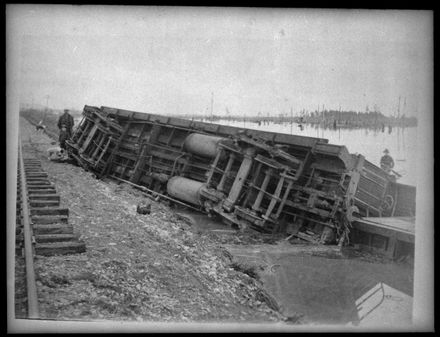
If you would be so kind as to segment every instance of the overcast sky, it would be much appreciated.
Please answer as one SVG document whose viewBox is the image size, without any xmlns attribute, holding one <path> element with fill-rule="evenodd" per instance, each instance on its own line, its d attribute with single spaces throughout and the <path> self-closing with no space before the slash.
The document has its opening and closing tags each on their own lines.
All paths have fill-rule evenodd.
<svg viewBox="0 0 440 337">
<path fill-rule="evenodd" d="M 49 107 L 57 109 L 68 108 L 82 109 L 84 105 L 107 106 L 161 114 L 210 113 L 212 92 L 214 99 L 214 114 L 225 114 L 227 109 L 233 115 L 276 114 L 305 109 L 312 110 L 326 108 L 363 111 L 367 105 L 372 109 L 375 105 L 386 115 L 395 113 L 401 95 L 401 112 L 411 115 L 432 110 L 433 54 L 432 13 L 425 11 L 320 10 L 281 9 L 95 6 L 11 5 L 7 7 L 7 25 L 8 43 L 14 43 L 19 54 L 7 57 L 18 58 L 20 103 L 46 105 L 48 95 Z M 406 99 L 406 110 L 402 109 Z"/>
</svg>

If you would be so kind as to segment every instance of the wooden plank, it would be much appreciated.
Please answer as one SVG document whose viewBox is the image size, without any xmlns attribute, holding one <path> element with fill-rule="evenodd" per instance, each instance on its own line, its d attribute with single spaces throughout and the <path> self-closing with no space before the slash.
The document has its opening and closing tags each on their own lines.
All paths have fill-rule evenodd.
<svg viewBox="0 0 440 337">
<path fill-rule="evenodd" d="M 30 211 L 31 215 L 69 215 L 69 209 L 67 208 L 51 207 L 48 207 L 44 208 L 31 208 Z"/>
<path fill-rule="evenodd" d="M 49 234 L 73 234 L 73 226 L 68 224 L 34 224 L 32 228 L 33 228 L 33 230 L 34 234 L 38 235 Z"/>
<path fill-rule="evenodd" d="M 63 242 L 77 240 L 79 235 L 67 233 L 57 233 L 55 234 L 39 234 L 35 235 L 35 239 L 37 243 L 42 243 L 59 242 Z"/>
<path fill-rule="evenodd" d="M 289 179 L 288 182 L 287 186 L 284 193 L 283 197 L 276 213 L 275 217 L 278 218 L 283 210 L 285 204 L 287 200 L 287 198 L 290 192 L 291 188 L 293 184 L 293 180 Z"/>
<path fill-rule="evenodd" d="M 256 187 L 257 179 L 259 178 L 259 174 L 263 163 L 259 163 L 256 172 L 254 176 L 254 179 L 248 190 L 248 192 L 247 196 L 251 196 L 252 190 L 258 190 L 258 193 L 251 208 L 255 211 L 259 211 L 261 203 L 266 192 L 267 187 L 271 178 L 273 170 L 272 168 L 267 169 L 264 173 L 265 173 L 264 179 L 259 188 Z"/>
<path fill-rule="evenodd" d="M 26 173 L 26 178 L 30 179 L 39 178 L 47 178 L 48 176 L 48 174 L 44 172 L 40 172 L 36 171 L 35 173 L 30 173 L 32 172 Z"/>
<path fill-rule="evenodd" d="M 38 243 L 35 246 L 35 250 L 37 255 L 51 256 L 56 255 L 64 255 L 71 254 L 82 253 L 86 251 L 86 247 L 84 242 L 67 241 L 69 242 L 64 242 L 44 243 L 46 244 Z"/>
<path fill-rule="evenodd" d="M 285 178 L 282 175 L 278 182 L 276 189 L 273 195 L 269 205 L 267 209 L 265 214 L 265 218 L 269 218 L 277 202 L 281 201 L 279 197 L 284 183 Z"/>
<path fill-rule="evenodd" d="M 365 217 L 361 219 L 363 222 L 383 227 L 387 227 L 397 230 L 414 234 L 415 232 L 415 218 L 409 217 Z"/>
<path fill-rule="evenodd" d="M 48 207 L 59 206 L 60 201 L 58 200 L 31 200 L 30 199 L 29 204 L 31 207 Z"/>
<path fill-rule="evenodd" d="M 223 155 L 224 149 L 220 147 L 218 152 L 212 164 L 211 163 L 211 167 L 207 174 L 206 184 L 209 186 L 211 185 L 211 181 L 214 173 L 219 171 L 223 173 L 225 173 L 221 170 L 217 169 L 217 166 L 219 162 L 222 155 Z"/>
<path fill-rule="evenodd" d="M 128 122 L 125 127 L 123 132 L 115 142 L 117 142 L 116 143 L 110 154 L 108 159 L 104 164 L 102 169 L 100 175 L 104 176 L 109 172 L 111 171 L 113 165 L 113 161 L 114 155 L 119 149 L 119 145 L 124 138 L 125 136 L 128 132 L 131 124 Z"/>
<path fill-rule="evenodd" d="M 88 148 L 89 144 L 94 137 L 95 136 L 95 132 L 98 130 L 99 126 L 98 121 L 95 121 L 95 123 L 91 129 L 89 133 L 88 131 L 87 137 L 82 146 L 80 150 L 80 152 L 86 152 L 87 148 Z"/>
<path fill-rule="evenodd" d="M 112 136 L 109 136 L 105 145 L 99 157 L 96 161 L 96 162 L 95 166 L 96 165 L 102 164 L 101 163 L 103 157 L 106 153 L 113 138 Z"/>
<path fill-rule="evenodd" d="M 358 230 L 368 233 L 376 234 L 387 237 L 394 237 L 398 240 L 410 243 L 415 243 L 415 238 L 413 233 L 407 232 L 402 231 L 395 228 L 381 226 L 377 224 L 363 222 L 357 220 L 352 223 L 353 227 Z"/>
<path fill-rule="evenodd" d="M 229 153 L 229 158 L 223 174 L 221 179 L 217 187 L 217 190 L 224 192 L 224 191 L 226 180 L 228 177 L 231 171 L 232 166 L 236 158 L 236 155 L 232 152 L 233 153 Z M 257 169 L 257 175 L 259 172 L 259 166 Z"/>
<path fill-rule="evenodd" d="M 50 181 L 44 180 L 38 179 L 40 180 L 35 180 L 29 179 L 31 180 L 26 179 L 26 182 L 27 186 L 52 186 L 52 183 Z"/>
<path fill-rule="evenodd" d="M 45 189 L 28 189 L 28 193 L 29 197 L 33 197 L 35 195 L 48 195 L 46 194 L 56 195 L 57 193 L 58 192 L 54 189 L 56 188 L 47 188 Z"/>
<path fill-rule="evenodd" d="M 96 147 L 94 151 L 91 156 L 94 159 L 98 153 L 99 151 L 103 149 L 102 146 L 105 140 L 105 135 L 101 133 L 100 135 L 99 142 L 94 144 L 96 145 Z"/>
<path fill-rule="evenodd" d="M 81 131 L 82 132 L 76 142 L 78 148 L 82 146 L 82 142 L 85 137 L 87 136 L 88 132 L 93 126 L 93 121 L 87 118 L 86 117 L 86 121 Z"/>
<path fill-rule="evenodd" d="M 45 191 L 46 194 L 46 191 L 56 191 L 55 187 L 52 185 L 28 185 L 27 188 L 28 192 L 31 192 L 38 191 L 39 194 L 41 191 Z"/>
<path fill-rule="evenodd" d="M 33 201 L 34 200 L 53 200 L 60 201 L 60 195 L 58 194 L 33 194 L 29 196 L 29 200 Z"/>
<path fill-rule="evenodd" d="M 154 144 L 159 136 L 161 132 L 161 126 L 157 124 L 154 124 L 151 130 L 148 142 L 144 145 L 134 167 L 134 172 L 130 180 L 133 183 L 138 183 L 141 178 L 142 174 L 142 170 L 146 164 L 147 158 L 152 150 Z"/>
<path fill-rule="evenodd" d="M 33 215 L 31 218 L 31 222 L 34 224 L 60 224 L 64 223 L 64 224 L 68 223 L 68 216 L 64 215 Z"/>
</svg>

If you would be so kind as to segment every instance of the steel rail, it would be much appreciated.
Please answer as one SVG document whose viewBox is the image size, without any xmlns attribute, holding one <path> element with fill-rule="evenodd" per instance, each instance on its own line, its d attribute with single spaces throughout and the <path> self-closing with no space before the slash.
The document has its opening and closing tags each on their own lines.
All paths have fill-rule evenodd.
<svg viewBox="0 0 440 337">
<path fill-rule="evenodd" d="M 151 195 L 160 197 L 171 201 L 179 204 L 197 211 L 200 211 L 200 209 L 192 206 L 186 203 L 184 203 L 180 201 L 165 195 L 154 191 L 147 188 L 143 186 L 135 184 L 131 182 L 124 179 L 122 179 L 113 175 L 110 175 L 109 177 L 122 182 L 130 185 L 136 188 L 150 193 Z"/>
<path fill-rule="evenodd" d="M 27 301 L 28 303 L 28 318 L 39 318 L 39 312 L 37 294 L 35 273 L 33 259 L 32 234 L 31 232 L 28 202 L 27 188 L 23 157 L 21 139 L 19 139 L 19 165 L 20 171 L 21 199 L 22 207 L 21 211 L 24 235 L 25 264 L 26 268 Z"/>
</svg>

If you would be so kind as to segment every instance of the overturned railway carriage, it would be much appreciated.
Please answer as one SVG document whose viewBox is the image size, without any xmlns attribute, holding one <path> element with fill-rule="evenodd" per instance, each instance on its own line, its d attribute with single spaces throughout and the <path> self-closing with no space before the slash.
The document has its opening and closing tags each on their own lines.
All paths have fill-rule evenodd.
<svg viewBox="0 0 440 337">
<path fill-rule="evenodd" d="M 248 228 L 267 233 L 281 232 L 310 242 L 342 244 L 347 237 L 354 217 L 359 216 L 370 217 L 415 216 L 415 188 L 396 183 L 395 179 L 360 155 L 349 154 L 345 146 L 332 145 L 325 139 L 252 130 L 105 107 L 85 106 L 82 119 L 71 139 L 67 143 L 69 154 L 83 166 L 95 172 L 99 177 L 110 176 L 141 185 L 209 213 L 218 215 L 225 223 L 242 228 Z"/>
</svg>

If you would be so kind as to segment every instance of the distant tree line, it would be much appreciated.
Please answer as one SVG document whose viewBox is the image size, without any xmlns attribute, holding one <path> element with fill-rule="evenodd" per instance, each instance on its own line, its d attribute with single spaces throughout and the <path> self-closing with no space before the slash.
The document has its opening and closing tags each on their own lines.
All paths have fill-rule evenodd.
<svg viewBox="0 0 440 337">
<path fill-rule="evenodd" d="M 214 122 L 219 120 L 242 121 L 252 122 L 260 124 L 273 123 L 285 123 L 314 124 L 324 128 L 369 128 L 378 129 L 388 127 L 410 127 L 417 126 L 417 117 L 408 117 L 403 114 L 399 116 L 386 116 L 378 111 L 368 111 L 364 112 L 350 111 L 330 110 L 314 111 L 310 112 L 304 110 L 296 115 L 285 113 L 281 113 L 277 115 L 269 115 L 265 116 L 261 112 L 254 116 L 220 115 L 192 115 L 188 114 L 182 115 L 174 115 L 174 117 L 199 120 L 210 122 Z"/>
<path fill-rule="evenodd" d="M 417 117 L 407 117 L 403 114 L 399 116 L 384 116 L 381 112 L 375 111 L 360 112 L 352 111 L 326 110 L 321 111 L 317 111 L 306 113 L 299 117 L 297 117 L 295 121 L 313 124 L 322 124 L 325 126 L 348 127 L 379 128 L 387 126 L 400 127 L 408 127 L 417 126 Z"/>
</svg>

